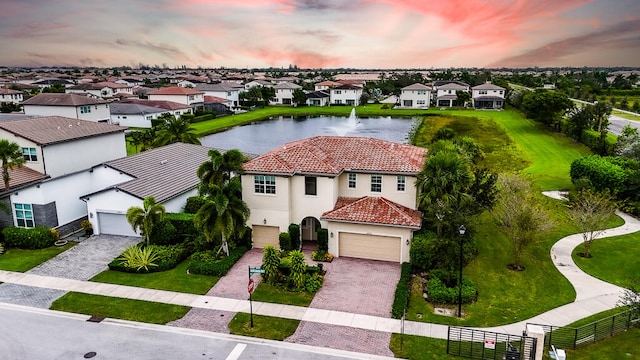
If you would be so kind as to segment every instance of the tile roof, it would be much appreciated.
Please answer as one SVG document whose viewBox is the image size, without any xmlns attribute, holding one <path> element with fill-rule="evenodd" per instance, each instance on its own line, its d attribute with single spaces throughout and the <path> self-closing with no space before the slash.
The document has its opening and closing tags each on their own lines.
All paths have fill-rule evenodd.
<svg viewBox="0 0 640 360">
<path fill-rule="evenodd" d="M 49 175 L 43 174 L 26 166 L 23 166 L 19 168 L 10 169 L 9 172 L 10 179 L 9 186 L 10 189 L 15 188 L 22 185 L 26 185 L 37 181 L 45 179 L 49 177 Z M 4 191 L 4 184 L 0 183 L 1 190 L 0 191 Z"/>
<path fill-rule="evenodd" d="M 244 171 L 252 173 L 275 173 L 292 175 L 298 173 L 338 175 L 345 170 L 357 172 L 375 172 L 416 174 L 422 170 L 427 150 L 419 147 L 391 142 L 378 139 L 361 137 L 318 136 L 288 143 L 278 148 L 264 154 L 244 164 Z"/>
<path fill-rule="evenodd" d="M 419 83 L 414 83 L 414 84 L 404 87 L 400 90 L 422 90 L 431 91 L 432 89 L 432 88 L 423 84 Z"/>
<path fill-rule="evenodd" d="M 232 103 L 232 100 L 227 99 L 219 97 L 214 96 L 210 96 L 206 95 L 208 96 L 204 96 L 204 102 L 207 103 Z"/>
<path fill-rule="evenodd" d="M 6 88 L 0 88 L 0 94 L 8 95 L 15 94 L 22 94 L 22 91 L 15 90 Z"/>
<path fill-rule="evenodd" d="M 219 92 L 238 91 L 244 88 L 244 87 L 238 84 L 234 85 L 227 83 L 216 83 L 212 84 L 208 83 L 199 83 L 201 84 L 196 84 L 195 88 L 198 90 L 206 92 L 206 91 Z"/>
<path fill-rule="evenodd" d="M 140 104 L 132 103 L 123 103 L 115 102 L 110 104 L 110 109 L 111 115 L 135 115 L 139 114 L 141 115 L 150 114 L 163 113 L 167 111 L 161 108 L 144 105 Z"/>
<path fill-rule="evenodd" d="M 160 100 L 135 99 L 124 99 L 119 102 L 122 103 L 131 103 L 150 106 L 160 108 L 166 110 L 173 110 L 192 109 L 189 105 L 184 104 L 170 101 Z"/>
<path fill-rule="evenodd" d="M 279 83 L 274 86 L 275 89 L 301 89 L 302 87 L 294 83 L 286 82 L 282 82 L 284 83 Z"/>
<path fill-rule="evenodd" d="M 360 86 L 355 85 L 351 84 L 343 84 L 333 88 L 332 90 L 361 90 L 364 89 Z"/>
<path fill-rule="evenodd" d="M 149 150 L 130 156 L 104 163 L 110 167 L 134 177 L 134 179 L 117 185 L 116 188 L 141 199 L 152 196 L 160 203 L 179 195 L 196 187 L 200 181 L 196 173 L 199 166 L 204 162 L 211 159 L 208 155 L 210 148 L 198 145 L 179 143 L 176 143 Z"/>
<path fill-rule="evenodd" d="M 486 83 L 472 87 L 473 90 L 506 90 L 502 87 L 498 86 L 491 83 Z"/>
<path fill-rule="evenodd" d="M 445 90 L 466 90 L 467 88 L 467 86 L 462 85 L 455 83 L 448 83 L 438 87 L 439 91 L 440 89 Z"/>
<path fill-rule="evenodd" d="M 71 93 L 41 93 L 21 103 L 24 105 L 33 105 L 56 106 L 79 106 L 86 105 L 107 104 L 105 100 L 93 98 L 85 95 Z"/>
<path fill-rule="evenodd" d="M 391 226 L 406 227 L 417 229 L 421 228 L 421 215 L 420 211 L 411 209 L 391 201 L 382 197 L 374 197 L 367 196 L 359 198 L 339 197 L 333 209 L 324 213 L 320 218 L 322 220 L 368 224 L 375 224 Z"/>
<path fill-rule="evenodd" d="M 127 128 L 116 125 L 76 119 L 58 116 L 49 116 L 45 117 L 38 117 L 0 123 L 0 129 L 4 130 L 34 142 L 39 145 L 49 145 L 83 138 L 87 138 L 120 132 L 124 132 Z"/>
<path fill-rule="evenodd" d="M 204 94 L 204 92 L 202 91 L 181 87 L 173 86 L 171 87 L 167 87 L 161 88 L 157 90 L 149 92 L 148 95 L 189 95 Z"/>
</svg>

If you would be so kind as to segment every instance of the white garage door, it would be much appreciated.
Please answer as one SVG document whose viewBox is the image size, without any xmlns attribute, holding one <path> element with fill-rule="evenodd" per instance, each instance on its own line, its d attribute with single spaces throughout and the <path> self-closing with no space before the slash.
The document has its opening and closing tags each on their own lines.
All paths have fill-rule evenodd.
<svg viewBox="0 0 640 360">
<path fill-rule="evenodd" d="M 99 212 L 97 214 L 100 234 L 120 235 L 125 236 L 140 236 L 133 231 L 131 225 L 127 222 L 125 214 L 119 214 Z"/>
<path fill-rule="evenodd" d="M 401 246 L 401 242 L 399 237 L 395 237 L 371 235 L 352 233 L 343 233 L 341 232 L 339 236 L 339 256 L 351 257 L 378 260 L 400 262 Z"/>
<path fill-rule="evenodd" d="M 253 247 L 256 248 L 263 248 L 269 245 L 272 245 L 279 249 L 279 228 L 272 226 L 252 225 Z"/>
</svg>

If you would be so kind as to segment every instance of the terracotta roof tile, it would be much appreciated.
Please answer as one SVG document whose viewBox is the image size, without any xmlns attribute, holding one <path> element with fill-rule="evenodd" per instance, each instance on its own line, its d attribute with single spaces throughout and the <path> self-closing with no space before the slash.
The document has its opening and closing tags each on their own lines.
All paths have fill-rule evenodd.
<svg viewBox="0 0 640 360">
<path fill-rule="evenodd" d="M 339 197 L 333 209 L 321 215 L 321 220 L 370 224 L 375 224 L 414 228 L 419 229 L 421 225 L 421 215 L 420 211 L 414 210 L 391 201 L 382 197 L 367 197 L 355 198 Z"/>
<path fill-rule="evenodd" d="M 188 88 L 174 86 L 172 87 L 167 87 L 156 90 L 148 93 L 150 95 L 187 95 L 204 94 L 204 92 Z"/>
<path fill-rule="evenodd" d="M 22 185 L 24 185 L 48 178 L 49 176 L 32 169 L 25 166 L 18 168 L 10 169 L 9 172 L 10 179 L 9 186 L 10 189 Z M 0 183 L 3 190 L 4 192 L 4 184 Z"/>
<path fill-rule="evenodd" d="M 32 141 L 40 145 L 48 145 L 82 138 L 86 138 L 119 132 L 123 132 L 128 128 L 115 125 L 75 119 L 58 116 L 47 116 L 4 122 L 0 122 L 0 129 L 1 129 Z"/>
<path fill-rule="evenodd" d="M 86 105 L 107 104 L 105 100 L 93 98 L 85 95 L 70 93 L 41 93 L 21 103 L 25 105 L 59 106 L 79 106 Z"/>
</svg>

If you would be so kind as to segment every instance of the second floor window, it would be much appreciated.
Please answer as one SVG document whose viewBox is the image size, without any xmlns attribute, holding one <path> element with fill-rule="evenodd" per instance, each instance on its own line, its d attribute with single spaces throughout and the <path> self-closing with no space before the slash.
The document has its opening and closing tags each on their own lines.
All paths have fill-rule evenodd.
<svg viewBox="0 0 640 360">
<path fill-rule="evenodd" d="M 188 99 L 190 100 L 188 101 L 192 101 L 196 98 L 192 95 L 189 95 Z"/>
<path fill-rule="evenodd" d="M 379 193 L 382 192 L 382 175 L 376 175 L 378 174 L 374 175 L 371 175 L 371 192 Z"/>
<path fill-rule="evenodd" d="M 356 184 L 357 176 L 355 173 L 349 173 L 348 176 L 348 188 L 353 189 L 357 188 L 356 187 Z"/>
<path fill-rule="evenodd" d="M 80 109 L 80 113 L 84 114 L 85 113 L 90 113 L 91 111 L 90 106 L 81 106 Z"/>
<path fill-rule="evenodd" d="M 22 151 L 25 161 L 30 161 L 34 162 L 37 161 L 37 152 L 36 148 L 23 147 L 22 150 Z"/>
<path fill-rule="evenodd" d="M 406 187 L 406 179 L 404 175 L 401 175 L 397 176 L 397 191 L 400 192 L 404 192 Z"/>
<path fill-rule="evenodd" d="M 276 194 L 275 176 L 255 175 L 254 178 L 254 189 L 255 193 L 262 194 Z"/>
<path fill-rule="evenodd" d="M 317 195 L 317 178 L 315 177 L 305 177 L 305 195 Z"/>
</svg>

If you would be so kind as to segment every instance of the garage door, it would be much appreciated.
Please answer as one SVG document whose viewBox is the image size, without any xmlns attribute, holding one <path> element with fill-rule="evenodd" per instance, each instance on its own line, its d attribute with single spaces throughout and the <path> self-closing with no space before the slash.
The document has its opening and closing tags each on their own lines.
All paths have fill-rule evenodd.
<svg viewBox="0 0 640 360">
<path fill-rule="evenodd" d="M 391 261 L 400 262 L 401 246 L 400 237 L 395 237 L 381 236 L 341 232 L 339 236 L 339 256 L 351 257 L 378 260 Z"/>
<path fill-rule="evenodd" d="M 269 245 L 272 245 L 279 249 L 279 227 L 258 225 L 252 225 L 253 247 L 256 248 L 263 248 Z"/>
<path fill-rule="evenodd" d="M 98 220 L 99 230 L 101 234 L 119 235 L 126 236 L 140 236 L 133 231 L 131 225 L 127 222 L 125 214 L 119 214 L 99 212 L 97 214 Z"/>
</svg>

